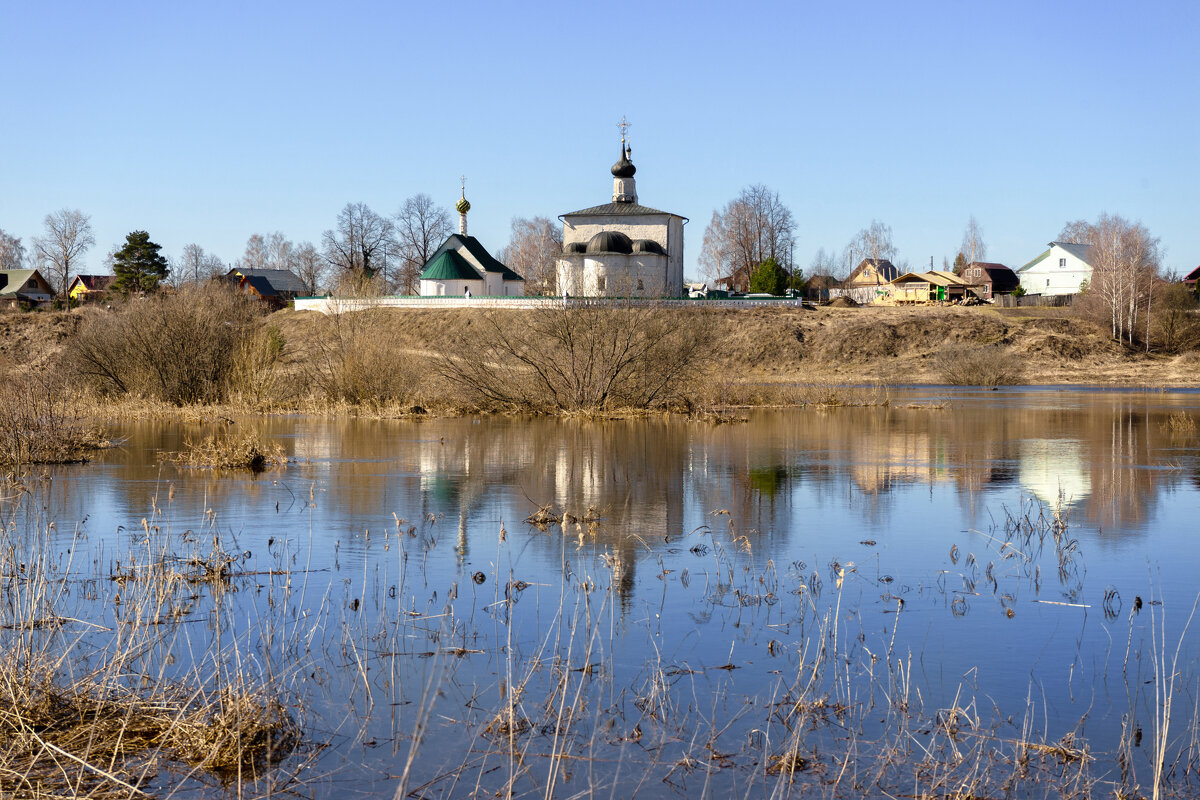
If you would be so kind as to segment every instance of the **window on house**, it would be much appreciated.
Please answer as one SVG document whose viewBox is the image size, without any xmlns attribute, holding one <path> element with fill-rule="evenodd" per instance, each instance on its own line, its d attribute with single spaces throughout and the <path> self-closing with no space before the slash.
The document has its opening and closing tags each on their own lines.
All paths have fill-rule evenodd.
<svg viewBox="0 0 1200 800">
<path fill-rule="evenodd" d="M 1059 259 L 1059 266 L 1061 267 L 1065 267 L 1066 265 L 1066 258 L 1064 257 Z"/>
</svg>

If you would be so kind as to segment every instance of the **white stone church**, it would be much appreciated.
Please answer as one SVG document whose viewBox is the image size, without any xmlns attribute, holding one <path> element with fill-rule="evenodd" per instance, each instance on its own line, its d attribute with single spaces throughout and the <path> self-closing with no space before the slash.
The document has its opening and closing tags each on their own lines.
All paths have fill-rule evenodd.
<svg viewBox="0 0 1200 800">
<path fill-rule="evenodd" d="M 558 291 L 568 296 L 651 297 L 680 297 L 684 295 L 683 230 L 687 218 L 639 204 L 634 177 L 636 169 L 631 160 L 631 150 L 623 134 L 620 159 L 612 166 L 613 184 L 612 202 L 562 215 L 564 251 L 557 262 Z"/>
</svg>

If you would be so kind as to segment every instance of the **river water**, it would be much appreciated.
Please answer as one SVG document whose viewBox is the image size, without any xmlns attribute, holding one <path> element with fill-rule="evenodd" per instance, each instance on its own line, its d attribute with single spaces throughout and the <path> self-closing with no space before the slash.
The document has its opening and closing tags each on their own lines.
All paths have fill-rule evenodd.
<svg viewBox="0 0 1200 800">
<path fill-rule="evenodd" d="M 181 549 L 212 537 L 239 559 L 230 591 L 197 590 L 183 618 L 193 626 L 179 664 L 231 662 L 282 687 L 308 743 L 251 788 L 316 796 L 603 796 L 859 796 L 885 792 L 999 791 L 1019 770 L 1020 742 L 1090 748 L 1090 762 L 1041 756 L 1007 787 L 1014 796 L 1059 796 L 1073 780 L 1099 794 L 1151 781 L 1163 653 L 1176 676 L 1167 750 L 1177 764 L 1171 787 L 1184 795 L 1194 752 L 1200 624 L 1184 629 L 1198 592 L 1200 453 L 1200 393 L 1035 389 L 976 391 L 925 388 L 893 392 L 890 407 L 752 411 L 745 422 L 717 425 L 670 418 L 623 420 L 475 418 L 390 421 L 306 417 L 114 426 L 120 444 L 87 464 L 50 469 L 36 481 L 23 518 L 32 526 L 52 520 L 51 547 L 88 549 L 87 572 L 118 571 L 148 539 Z M 288 465 L 258 474 L 185 468 L 166 459 L 186 441 L 231 428 L 252 428 L 287 450 Z M 96 624 L 115 624 L 121 613 L 101 592 L 76 611 Z M 182 794 L 226 791 L 210 780 L 170 780 Z M 542 507 L 559 520 L 539 526 L 524 521 Z"/>
</svg>

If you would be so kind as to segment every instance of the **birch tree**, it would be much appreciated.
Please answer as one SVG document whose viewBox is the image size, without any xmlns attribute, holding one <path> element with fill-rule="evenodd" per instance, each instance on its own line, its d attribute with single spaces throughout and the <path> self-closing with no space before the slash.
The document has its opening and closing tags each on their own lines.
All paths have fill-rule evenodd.
<svg viewBox="0 0 1200 800">
<path fill-rule="evenodd" d="M 891 227 L 877 220 L 872 220 L 871 224 L 858 232 L 845 248 L 843 261 L 845 274 L 849 274 L 865 259 L 894 261 L 897 255 L 897 250 L 893 242 Z"/>
<path fill-rule="evenodd" d="M 7 270 L 23 269 L 25 265 L 25 250 L 19 238 L 11 236 L 0 228 L 0 269 Z"/>
<path fill-rule="evenodd" d="M 221 259 L 214 255 L 205 251 L 203 247 L 195 243 L 189 243 L 183 247 L 179 258 L 169 274 L 172 283 L 177 286 L 188 284 L 202 284 L 220 275 L 224 271 L 225 266 Z"/>
<path fill-rule="evenodd" d="M 987 248 L 983 238 L 983 232 L 973 214 L 968 221 L 963 236 L 960 251 L 966 260 L 966 265 L 986 260 L 987 256 Z"/>
<path fill-rule="evenodd" d="M 1100 303 L 1106 314 L 1113 339 L 1132 344 L 1137 333 L 1140 314 L 1145 314 L 1145 324 L 1148 330 L 1153 303 L 1153 289 L 1161 258 L 1159 239 L 1153 236 L 1143 224 L 1105 213 L 1090 228 L 1091 249 L 1089 254 L 1093 272 L 1088 288 Z"/>
<path fill-rule="evenodd" d="M 56 294 L 66 290 L 71 274 L 78 270 L 88 249 L 96 243 L 90 224 L 90 217 L 78 210 L 63 209 L 46 216 L 44 220 L 45 234 L 32 240 L 36 262 Z"/>
<path fill-rule="evenodd" d="M 715 211 L 704 235 L 699 261 L 704 276 L 711 281 L 727 276 L 748 275 L 753 267 L 773 258 L 789 275 L 794 272 L 793 253 L 796 236 L 795 220 L 790 210 L 785 206 L 777 193 L 761 183 L 744 188 L 739 195 L 722 209 Z"/>
<path fill-rule="evenodd" d="M 510 241 L 500 252 L 500 260 L 526 279 L 526 293 L 530 295 L 554 295 L 556 291 L 556 265 L 563 248 L 562 228 L 548 218 L 539 216 L 531 219 L 519 217 L 512 219 Z"/>
<path fill-rule="evenodd" d="M 428 194 L 419 193 L 406 199 L 394 218 L 399 260 L 398 288 L 402 294 L 415 294 L 418 288 L 421 271 L 430 258 L 452 232 L 450 213 L 445 207 L 438 206 Z"/>
<path fill-rule="evenodd" d="M 322 237 L 323 255 L 326 261 L 338 274 L 338 280 L 349 279 L 352 285 L 358 285 L 377 276 L 387 279 L 397 252 L 394 223 L 390 220 L 375 213 L 365 203 L 348 203 L 338 214 L 336 228 L 324 232 Z"/>
</svg>

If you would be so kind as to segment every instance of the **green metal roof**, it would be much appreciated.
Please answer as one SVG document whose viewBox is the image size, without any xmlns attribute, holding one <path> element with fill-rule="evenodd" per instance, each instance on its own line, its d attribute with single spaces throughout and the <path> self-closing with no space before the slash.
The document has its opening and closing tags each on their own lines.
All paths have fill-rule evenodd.
<svg viewBox="0 0 1200 800">
<path fill-rule="evenodd" d="M 443 253 L 462 250 L 467 252 L 483 267 L 486 272 L 501 274 L 504 281 L 524 281 L 523 277 L 493 257 L 475 237 L 459 234 L 451 234 L 430 260 L 430 265 Z M 477 273 L 476 280 L 480 277 Z"/>
<path fill-rule="evenodd" d="M 468 261 L 453 250 L 442 250 L 426 266 L 420 277 L 421 280 L 482 280 L 482 276 L 478 272 Z"/>
</svg>

